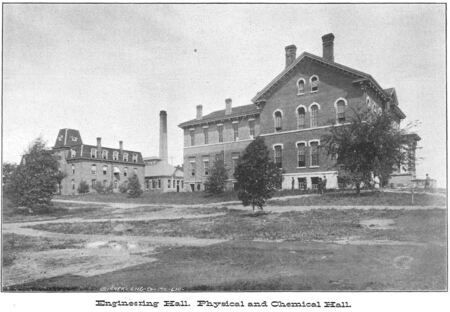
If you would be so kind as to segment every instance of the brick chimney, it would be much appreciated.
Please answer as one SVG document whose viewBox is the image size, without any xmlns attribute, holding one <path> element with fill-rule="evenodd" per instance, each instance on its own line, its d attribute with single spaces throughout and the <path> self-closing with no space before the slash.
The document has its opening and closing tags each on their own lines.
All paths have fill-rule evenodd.
<svg viewBox="0 0 450 312">
<path fill-rule="evenodd" d="M 196 119 L 202 119 L 202 107 L 203 109 L 202 105 L 197 105 L 196 110 L 197 108 L 196 115 Z"/>
<path fill-rule="evenodd" d="M 296 51 L 297 49 L 295 45 L 290 45 L 285 47 L 286 64 L 286 68 L 292 64 L 295 61 L 296 57 Z"/>
<path fill-rule="evenodd" d="M 97 153 L 98 153 L 97 157 L 100 158 L 101 158 L 102 149 L 101 142 L 101 137 L 97 137 Z"/>
<path fill-rule="evenodd" d="M 121 139 L 119 142 L 120 155 L 124 154 L 123 153 L 123 142 Z"/>
<path fill-rule="evenodd" d="M 226 105 L 225 113 L 226 115 L 230 115 L 232 112 L 232 100 L 231 98 L 227 98 L 225 101 Z"/>
<path fill-rule="evenodd" d="M 322 36 L 323 50 L 323 55 L 322 57 L 326 60 L 332 62 L 334 62 L 334 35 L 331 33 Z"/>
<path fill-rule="evenodd" d="M 167 139 L 168 141 L 167 134 L 167 112 L 161 109 L 160 114 L 160 132 L 159 153 L 159 158 L 167 162 L 168 160 L 168 144 Z"/>
</svg>

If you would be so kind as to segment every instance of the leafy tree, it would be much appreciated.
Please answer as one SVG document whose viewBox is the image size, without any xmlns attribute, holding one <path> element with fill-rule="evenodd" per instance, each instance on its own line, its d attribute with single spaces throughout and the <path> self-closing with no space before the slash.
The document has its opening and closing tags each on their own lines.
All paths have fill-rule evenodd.
<svg viewBox="0 0 450 312">
<path fill-rule="evenodd" d="M 58 169 L 58 163 L 51 150 L 47 149 L 43 140 L 38 137 L 30 146 L 24 155 L 21 163 L 11 176 L 10 185 L 8 194 L 12 202 L 17 206 L 23 206 L 31 209 L 43 211 L 47 209 L 51 204 L 51 200 L 55 192 L 58 181 L 57 177 L 59 172 Z"/>
<path fill-rule="evenodd" d="M 128 182 L 127 180 L 125 181 L 119 185 L 119 192 L 122 193 L 127 193 L 128 189 Z"/>
<path fill-rule="evenodd" d="M 257 205 L 262 211 L 266 200 L 272 197 L 276 190 L 281 185 L 282 179 L 282 173 L 269 156 L 269 151 L 266 146 L 263 138 L 257 137 L 252 143 L 248 145 L 235 171 L 234 176 L 237 181 L 237 185 L 238 197 L 242 202 L 244 206 L 252 205 L 253 211 Z"/>
<path fill-rule="evenodd" d="M 8 192 L 8 187 L 10 184 L 12 175 L 13 175 L 15 170 L 17 169 L 17 165 L 14 163 L 10 163 L 6 162 L 2 164 L 2 182 L 3 190 L 6 192 Z"/>
<path fill-rule="evenodd" d="M 323 145 L 331 158 L 335 159 L 339 172 L 345 180 L 350 181 L 355 187 L 358 194 L 360 193 L 360 188 L 362 184 L 370 185 L 372 174 L 377 175 L 383 181 L 387 181 L 390 175 L 395 169 L 399 165 L 407 163 L 411 160 L 407 148 L 406 148 L 411 141 L 406 129 L 400 129 L 396 127 L 393 118 L 391 114 L 385 112 L 381 113 L 375 113 L 368 111 L 354 111 L 350 124 L 345 126 L 335 126 L 330 129 L 329 133 L 322 138 Z"/>
<path fill-rule="evenodd" d="M 107 185 L 102 184 L 102 182 L 98 181 L 94 184 L 93 188 L 97 193 L 102 194 L 107 194 L 112 193 L 113 189 L 113 184 L 111 183 Z"/>
<path fill-rule="evenodd" d="M 214 163 L 213 168 L 212 166 L 210 174 L 205 183 L 205 191 L 210 194 L 220 194 L 224 192 L 225 188 L 225 184 L 228 177 L 227 171 L 224 164 L 224 160 L 218 159 Z"/>
<path fill-rule="evenodd" d="M 129 197 L 135 198 L 141 196 L 143 192 L 141 188 L 141 185 L 138 178 L 136 174 L 133 174 L 128 180 L 128 190 L 127 192 Z"/>
<path fill-rule="evenodd" d="M 79 185 L 77 190 L 79 194 L 84 194 L 89 192 L 89 185 L 86 181 L 82 180 Z"/>
</svg>

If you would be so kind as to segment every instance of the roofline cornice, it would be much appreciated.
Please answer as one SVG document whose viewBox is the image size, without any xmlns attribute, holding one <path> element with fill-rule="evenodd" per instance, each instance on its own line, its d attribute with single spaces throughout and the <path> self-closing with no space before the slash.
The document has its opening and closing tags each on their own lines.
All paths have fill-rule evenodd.
<svg viewBox="0 0 450 312">
<path fill-rule="evenodd" d="M 231 116 L 226 116 L 218 118 L 210 119 L 202 121 L 203 120 L 190 121 L 183 123 L 182 123 L 177 126 L 183 129 L 184 129 L 188 127 L 197 126 L 207 125 L 214 124 L 220 121 L 228 121 L 232 120 L 241 119 L 244 117 L 250 117 L 255 116 L 255 117 L 260 115 L 260 112 L 252 112 L 254 113 L 249 113 Z"/>
</svg>

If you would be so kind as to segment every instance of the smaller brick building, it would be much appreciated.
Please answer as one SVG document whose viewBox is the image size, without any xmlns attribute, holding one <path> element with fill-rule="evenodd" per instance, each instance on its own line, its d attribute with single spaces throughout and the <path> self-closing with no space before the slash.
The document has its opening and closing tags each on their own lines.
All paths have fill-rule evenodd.
<svg viewBox="0 0 450 312">
<path fill-rule="evenodd" d="M 118 148 L 110 148 L 102 146 L 100 137 L 97 138 L 97 145 L 91 145 L 83 144 L 79 130 L 69 129 L 61 129 L 58 134 L 53 150 L 57 156 L 61 172 L 65 172 L 65 177 L 61 183 L 59 192 L 63 195 L 70 195 L 77 194 L 78 187 L 81 181 L 85 181 L 89 184 L 91 193 L 96 182 L 99 182 L 106 186 L 112 185 L 114 192 L 119 192 L 119 184 L 127 183 L 129 177 L 135 173 L 138 177 L 141 185 L 144 185 L 144 162 L 140 152 L 132 151 L 123 149 L 123 142 L 120 140 Z"/>
</svg>

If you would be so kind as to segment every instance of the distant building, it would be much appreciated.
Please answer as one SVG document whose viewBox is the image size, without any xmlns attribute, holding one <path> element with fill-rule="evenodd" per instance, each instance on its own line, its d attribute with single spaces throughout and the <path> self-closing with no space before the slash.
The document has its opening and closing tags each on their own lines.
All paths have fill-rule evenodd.
<svg viewBox="0 0 450 312">
<path fill-rule="evenodd" d="M 225 109 L 213 112 L 204 116 L 202 105 L 198 105 L 196 118 L 182 123 L 178 126 L 184 131 L 184 160 L 185 186 L 187 191 L 197 191 L 204 190 L 204 185 L 215 159 L 222 158 L 229 172 L 228 188 L 232 188 L 235 181 L 233 177 L 234 170 L 245 148 L 258 136 L 263 137 L 277 166 L 283 169 L 282 189 L 315 189 L 323 176 L 327 177 L 327 188 L 338 188 L 338 175 L 334 162 L 321 147 L 321 138 L 333 125 L 346 126 L 354 109 L 366 109 L 374 112 L 389 111 L 394 118 L 397 125 L 406 117 L 399 106 L 395 89 L 383 89 L 371 75 L 337 63 L 334 59 L 334 34 L 327 34 L 322 37 L 323 53 L 322 57 L 305 52 L 297 57 L 295 44 L 285 47 L 285 68 L 260 91 L 254 97 L 251 104 L 233 107 L 231 99 L 225 99 Z M 415 163 L 413 159 L 408 165 L 400 168 L 394 182 L 405 179 L 410 180 L 415 176 Z M 407 147 L 411 154 L 415 155 L 416 142 L 421 139 L 416 135 L 411 137 L 411 144 Z"/>
<path fill-rule="evenodd" d="M 144 158 L 145 168 L 145 190 L 150 191 L 173 192 L 179 192 L 184 190 L 184 175 L 181 167 L 175 167 L 168 163 L 167 130 L 167 114 L 164 110 L 160 112 L 160 129 L 159 152 L 159 157 L 148 157 Z"/>
<path fill-rule="evenodd" d="M 89 145 L 83 144 L 79 131 L 72 129 L 61 129 L 58 134 L 53 150 L 57 156 L 61 171 L 67 174 L 61 183 L 60 194 L 67 195 L 77 194 L 77 190 L 81 181 L 87 182 L 90 187 L 90 191 L 93 191 L 93 187 L 95 183 L 99 182 L 106 186 L 112 185 L 114 192 L 119 192 L 119 184 L 126 183 L 128 179 L 133 173 L 137 175 L 142 186 L 144 183 L 144 162 L 140 152 L 132 151 L 123 149 L 123 142 L 120 140 L 118 148 L 110 148 L 102 146 L 100 137 L 97 138 L 97 145 Z"/>
</svg>

